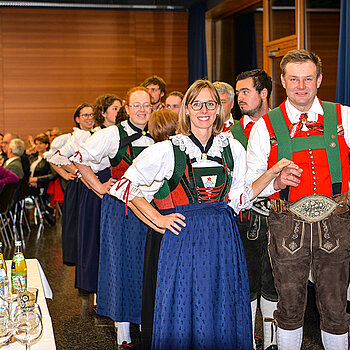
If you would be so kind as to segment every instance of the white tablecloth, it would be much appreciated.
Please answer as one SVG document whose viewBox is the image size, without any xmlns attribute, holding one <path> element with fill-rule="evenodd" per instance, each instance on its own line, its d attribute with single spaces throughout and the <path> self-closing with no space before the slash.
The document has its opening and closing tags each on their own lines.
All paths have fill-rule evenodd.
<svg viewBox="0 0 350 350">
<path fill-rule="evenodd" d="M 27 268 L 28 288 L 38 288 L 38 303 L 41 309 L 43 318 L 43 332 L 39 340 L 35 344 L 31 345 L 31 350 L 55 350 L 56 348 L 51 318 L 49 312 L 45 298 L 43 285 L 39 267 L 40 264 L 37 259 L 26 259 L 27 264 Z M 13 350 L 24 350 L 25 346 L 16 342 L 4 347 L 4 349 Z M 11 268 L 11 260 L 6 261 L 8 272 L 9 280 L 10 282 Z M 48 283 L 45 276 L 46 283 Z"/>
</svg>

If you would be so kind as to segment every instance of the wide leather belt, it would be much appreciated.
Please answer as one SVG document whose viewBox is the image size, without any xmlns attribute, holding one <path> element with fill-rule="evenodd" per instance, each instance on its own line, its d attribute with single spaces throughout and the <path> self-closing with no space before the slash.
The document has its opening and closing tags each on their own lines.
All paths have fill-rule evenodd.
<svg viewBox="0 0 350 350">
<path fill-rule="evenodd" d="M 331 215 L 338 215 L 349 211 L 349 207 L 347 204 L 347 193 L 342 194 L 330 197 L 323 195 L 309 195 L 302 198 L 295 202 L 290 202 L 277 199 L 272 199 L 270 209 L 274 210 L 276 213 L 290 215 L 295 215 L 307 222 L 317 222 L 322 220 Z"/>
</svg>

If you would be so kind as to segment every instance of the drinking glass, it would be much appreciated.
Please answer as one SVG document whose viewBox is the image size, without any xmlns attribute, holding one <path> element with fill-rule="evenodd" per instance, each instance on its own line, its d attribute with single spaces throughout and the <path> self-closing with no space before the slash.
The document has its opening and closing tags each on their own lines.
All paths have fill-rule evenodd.
<svg viewBox="0 0 350 350">
<path fill-rule="evenodd" d="M 0 311 L 0 346 L 4 345 L 8 343 L 12 335 L 12 325 L 10 316 L 9 312 L 7 308 L 2 308 Z"/>
<path fill-rule="evenodd" d="M 23 308 L 16 313 L 14 317 L 13 326 L 13 334 L 16 340 L 26 346 L 26 350 L 30 350 L 30 345 L 40 338 L 43 329 L 42 320 L 38 312 L 25 308 Z"/>
</svg>

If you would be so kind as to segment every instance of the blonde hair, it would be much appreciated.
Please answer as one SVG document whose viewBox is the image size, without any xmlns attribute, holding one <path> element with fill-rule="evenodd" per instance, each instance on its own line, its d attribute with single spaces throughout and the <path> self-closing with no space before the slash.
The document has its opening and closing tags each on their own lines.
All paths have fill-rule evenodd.
<svg viewBox="0 0 350 350">
<path fill-rule="evenodd" d="M 149 131 L 155 142 L 159 142 L 162 141 L 167 140 L 170 136 L 175 135 L 177 129 L 178 123 L 178 115 L 174 111 L 167 109 L 162 110 L 153 112 L 148 122 Z"/>
<path fill-rule="evenodd" d="M 216 102 L 219 107 L 219 111 L 215 120 L 213 124 L 213 135 L 215 136 L 219 134 L 223 130 L 225 118 L 223 108 L 222 110 L 221 104 L 220 97 L 215 87 L 210 81 L 206 80 L 197 80 L 191 85 L 185 94 L 184 98 L 183 98 L 179 113 L 178 132 L 182 134 L 189 135 L 191 129 L 190 118 L 186 114 L 186 110 L 189 106 L 196 98 L 200 93 L 205 88 L 209 89 L 215 102 Z"/>
</svg>

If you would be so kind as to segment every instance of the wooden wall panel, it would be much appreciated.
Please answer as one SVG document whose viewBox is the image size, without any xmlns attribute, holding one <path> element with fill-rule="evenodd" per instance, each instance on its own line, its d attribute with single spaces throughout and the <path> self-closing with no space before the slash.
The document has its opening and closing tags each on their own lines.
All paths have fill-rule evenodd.
<svg viewBox="0 0 350 350">
<path fill-rule="evenodd" d="M 319 55 L 322 61 L 323 71 L 323 81 L 319 90 L 318 96 L 322 99 L 335 102 L 336 96 L 337 71 L 338 57 L 339 29 L 340 17 L 340 13 L 308 13 L 308 28 L 309 34 L 308 41 L 310 50 Z"/>
<path fill-rule="evenodd" d="M 167 86 L 167 92 L 174 90 L 185 92 L 188 86 L 187 51 L 187 17 L 180 13 L 173 13 L 170 17 L 168 12 L 158 13 L 160 12 L 148 12 L 146 17 L 143 12 L 136 12 L 136 26 L 135 31 L 137 46 L 137 81 L 141 83 L 146 77 L 153 75 L 158 75 L 165 79 Z"/>
<path fill-rule="evenodd" d="M 82 102 L 93 102 L 96 97 L 105 93 L 115 93 L 121 97 L 125 96 L 127 90 L 143 81 L 145 77 L 154 74 L 162 76 L 168 84 L 168 91 L 175 88 L 184 91 L 187 86 L 187 13 L 156 12 L 75 10 L 39 9 L 15 9 L 2 8 L 0 12 L 0 34 L 2 38 L 0 50 L 0 64 L 3 72 L 0 79 L 0 132 L 15 131 L 24 137 L 28 134 L 35 134 L 53 126 L 58 126 L 67 132 L 73 126 L 72 115 L 76 106 Z M 2 107 L 5 117 L 1 120 Z"/>
</svg>

